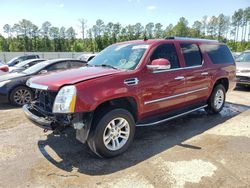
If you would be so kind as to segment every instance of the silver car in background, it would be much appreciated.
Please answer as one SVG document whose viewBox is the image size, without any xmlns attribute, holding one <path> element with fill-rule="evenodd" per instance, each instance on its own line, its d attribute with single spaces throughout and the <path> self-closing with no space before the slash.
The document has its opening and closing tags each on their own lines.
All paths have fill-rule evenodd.
<svg viewBox="0 0 250 188">
<path fill-rule="evenodd" d="M 94 58 L 97 54 L 98 53 L 94 53 L 92 54 L 83 54 L 81 55 L 76 59 L 88 62 Z"/>
<path fill-rule="evenodd" d="M 236 59 L 236 75 L 237 85 L 248 86 L 250 86 L 250 50 L 249 50 L 240 54 Z"/>
</svg>

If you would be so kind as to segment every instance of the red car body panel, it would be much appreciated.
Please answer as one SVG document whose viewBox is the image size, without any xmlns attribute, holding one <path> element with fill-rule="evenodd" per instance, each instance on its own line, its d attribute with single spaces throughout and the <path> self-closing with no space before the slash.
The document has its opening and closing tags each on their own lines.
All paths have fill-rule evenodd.
<svg viewBox="0 0 250 188">
<path fill-rule="evenodd" d="M 57 91 L 64 85 L 70 85 L 74 84 L 98 77 L 101 77 L 120 72 L 121 71 L 110 69 L 106 69 L 98 67 L 83 67 L 81 68 L 73 69 L 65 71 L 59 71 L 59 72 L 55 74 L 55 73 L 48 74 L 36 77 L 30 79 L 31 81 L 41 85 L 49 85 L 48 89 L 52 91 Z"/>
<path fill-rule="evenodd" d="M 230 84 L 229 87 L 232 88 L 236 85 L 234 83 L 235 73 L 235 65 L 222 64 L 218 65 L 212 63 L 207 54 L 200 48 L 203 59 L 203 65 L 189 68 L 185 67 L 184 55 L 181 52 L 179 43 L 186 43 L 182 40 L 162 40 L 132 41 L 128 43 L 149 44 L 149 47 L 142 58 L 139 64 L 135 70 L 127 71 L 113 70 L 115 69 L 96 67 L 88 67 L 66 71 L 54 74 L 32 78 L 31 81 L 35 83 L 48 86 L 49 90 L 58 91 L 62 86 L 74 84 L 77 89 L 77 97 L 76 101 L 75 112 L 86 112 L 93 111 L 101 104 L 107 101 L 124 97 L 129 97 L 134 99 L 137 105 L 137 120 L 139 120 L 165 112 L 181 108 L 202 101 L 207 101 L 212 91 L 214 85 L 217 80 L 221 78 L 227 78 Z M 151 71 L 147 69 L 146 65 L 150 64 L 150 57 L 154 50 L 158 45 L 164 43 L 173 43 L 176 48 L 177 54 L 179 58 L 180 68 L 174 71 L 171 70 L 155 74 Z M 124 80 L 131 78 L 138 78 L 140 84 L 131 86 L 124 84 Z M 188 43 L 193 43 L 199 45 L 207 42 L 191 41 L 189 39 Z M 165 97 L 170 97 L 169 99 L 151 103 L 148 101 L 152 101 L 164 98 Z M 186 93 L 185 96 L 176 97 L 171 99 L 171 96 L 175 96 L 182 93 Z M 179 76 L 184 76 L 185 80 L 176 80 L 174 79 Z M 200 90 L 199 92 L 189 93 L 189 92 L 195 90 Z M 207 73 L 207 75 L 202 75 L 203 73 Z"/>
</svg>

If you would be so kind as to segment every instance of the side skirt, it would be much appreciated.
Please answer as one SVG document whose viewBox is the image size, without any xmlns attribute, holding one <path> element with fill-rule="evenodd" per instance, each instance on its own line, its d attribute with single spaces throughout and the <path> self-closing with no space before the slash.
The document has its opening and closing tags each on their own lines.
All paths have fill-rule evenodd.
<svg viewBox="0 0 250 188">
<path fill-rule="evenodd" d="M 144 122 L 143 123 L 137 122 L 139 123 L 135 125 L 138 127 L 149 126 L 151 126 L 163 123 L 174 119 L 179 117 L 184 116 L 195 111 L 202 109 L 208 106 L 209 105 L 204 105 L 199 107 L 198 107 L 188 111 L 177 114 L 178 115 L 169 116 L 160 120 L 158 119 L 157 121 L 149 122 L 148 123 Z"/>
</svg>

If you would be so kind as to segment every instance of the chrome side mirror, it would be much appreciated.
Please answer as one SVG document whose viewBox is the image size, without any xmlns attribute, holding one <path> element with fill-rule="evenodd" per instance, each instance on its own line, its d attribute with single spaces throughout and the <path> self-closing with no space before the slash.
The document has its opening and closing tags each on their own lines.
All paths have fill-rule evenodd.
<svg viewBox="0 0 250 188">
<path fill-rule="evenodd" d="M 147 67 L 148 69 L 153 71 L 158 70 L 169 70 L 171 68 L 171 64 L 170 64 L 169 60 L 161 58 L 162 59 L 156 59 L 152 61 L 150 65 L 147 65 Z"/>
</svg>

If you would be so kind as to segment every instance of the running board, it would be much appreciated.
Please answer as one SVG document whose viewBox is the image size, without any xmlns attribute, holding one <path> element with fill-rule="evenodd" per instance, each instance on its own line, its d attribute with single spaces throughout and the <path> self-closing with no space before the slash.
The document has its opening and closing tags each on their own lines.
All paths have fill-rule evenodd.
<svg viewBox="0 0 250 188">
<path fill-rule="evenodd" d="M 140 127 L 147 126 L 151 126 L 166 122 L 179 117 L 186 115 L 193 112 L 204 108 L 208 106 L 209 105 L 206 105 L 199 107 L 183 113 L 181 113 L 177 115 L 170 117 L 168 117 L 168 118 L 157 121 L 150 123 L 138 124 L 135 126 Z"/>
</svg>

